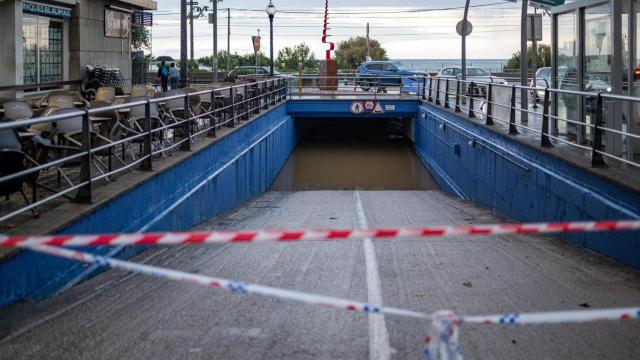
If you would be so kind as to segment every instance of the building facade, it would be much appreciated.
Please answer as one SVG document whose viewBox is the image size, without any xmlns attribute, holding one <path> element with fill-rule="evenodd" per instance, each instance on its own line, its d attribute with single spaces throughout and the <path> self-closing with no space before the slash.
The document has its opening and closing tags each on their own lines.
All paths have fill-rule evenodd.
<svg viewBox="0 0 640 360">
<path fill-rule="evenodd" d="M 0 40 L 0 59 L 3 69 L 0 73 L 0 86 L 44 84 L 25 91 L 38 91 L 48 84 L 82 79 L 85 65 L 107 65 L 119 68 L 126 80 L 131 78 L 131 37 L 132 21 L 135 16 L 145 10 L 155 10 L 157 6 L 156 2 L 151 0 L 60 0 L 52 1 L 20 0 L 0 0 L 0 32 L 2 36 Z M 0 96 L 5 97 L 21 96 L 24 91 L 4 91 Z"/>
<path fill-rule="evenodd" d="M 552 66 L 552 86 L 559 89 L 574 90 L 597 93 L 601 92 L 640 97 L 640 61 L 639 52 L 640 40 L 638 32 L 640 21 L 640 0 L 579 0 L 552 9 Z M 640 133 L 640 103 L 609 101 L 606 105 L 604 122 L 606 126 L 614 129 Z M 572 94 L 559 94 L 554 105 L 558 118 L 577 119 L 589 125 L 593 125 L 595 115 L 593 101 Z M 629 159 L 640 158 L 640 141 L 608 131 L 605 149 L 609 153 Z M 558 131 L 575 135 L 579 142 L 587 143 L 591 140 L 592 132 L 588 126 L 578 127 L 572 124 L 560 125 Z"/>
</svg>

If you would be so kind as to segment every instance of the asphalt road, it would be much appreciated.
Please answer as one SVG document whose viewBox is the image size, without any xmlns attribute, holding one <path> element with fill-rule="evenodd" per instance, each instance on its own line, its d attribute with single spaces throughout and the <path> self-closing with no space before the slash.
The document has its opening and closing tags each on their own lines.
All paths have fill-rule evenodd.
<svg viewBox="0 0 640 360">
<path fill-rule="evenodd" d="M 428 240 L 327 242 L 272 244 L 247 244 L 154 248 L 136 257 L 133 261 L 237 280 L 366 301 L 378 297 L 386 305 L 428 312 L 448 308 L 467 315 L 494 313 L 615 307 L 640 305 L 640 273 L 583 249 L 573 247 L 558 239 L 525 236 L 501 236 L 497 237 L 449 238 Z M 0 359 L 319 359 L 422 358 L 426 322 L 390 317 L 374 317 L 191 286 L 112 270 L 93 278 L 57 296 L 36 304 L 21 304 L 0 312 Z M 300 192 L 270 192 L 202 226 L 198 229 L 320 228 L 325 227 L 394 226 L 483 223 L 501 221 L 488 210 L 452 198 L 438 191 L 308 191 Z M 467 359 L 640 359 L 640 321 L 575 325 L 509 326 L 464 325 L 461 331 L 461 341 Z"/>
</svg>

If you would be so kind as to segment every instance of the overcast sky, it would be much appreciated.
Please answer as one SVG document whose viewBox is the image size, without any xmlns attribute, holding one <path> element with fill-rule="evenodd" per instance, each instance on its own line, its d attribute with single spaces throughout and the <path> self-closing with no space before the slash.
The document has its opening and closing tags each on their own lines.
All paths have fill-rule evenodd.
<svg viewBox="0 0 640 360">
<path fill-rule="evenodd" d="M 392 59 L 441 59 L 460 58 L 460 38 L 455 31 L 455 25 L 462 17 L 465 0 L 430 0 L 426 1 L 394 0 L 335 0 L 329 2 L 332 41 L 337 42 L 353 36 L 365 36 L 366 22 L 370 23 L 370 36 L 381 42 Z M 521 4 L 498 0 L 472 0 L 471 5 L 494 4 L 471 9 L 469 19 L 474 27 L 472 35 L 468 39 L 468 59 L 507 59 L 520 45 L 519 25 Z M 310 46 L 318 58 L 323 58 L 326 45 L 321 43 L 323 0 L 274 0 L 277 11 L 274 22 L 274 44 L 275 54 L 280 48 L 304 42 Z M 259 28 L 262 36 L 262 51 L 268 54 L 269 21 L 264 10 L 269 1 L 246 0 L 242 1 L 226 0 L 219 4 L 218 49 L 225 50 L 227 42 L 227 8 L 231 8 L 231 52 L 245 53 L 252 52 L 251 35 L 256 35 Z M 156 55 L 179 56 L 179 0 L 158 0 L 158 10 L 154 19 L 152 52 Z M 205 16 L 195 21 L 195 57 L 212 54 L 212 27 Z M 550 43 L 550 17 L 544 17 L 544 42 Z M 199 0 L 200 6 L 211 6 L 210 0 Z"/>
</svg>

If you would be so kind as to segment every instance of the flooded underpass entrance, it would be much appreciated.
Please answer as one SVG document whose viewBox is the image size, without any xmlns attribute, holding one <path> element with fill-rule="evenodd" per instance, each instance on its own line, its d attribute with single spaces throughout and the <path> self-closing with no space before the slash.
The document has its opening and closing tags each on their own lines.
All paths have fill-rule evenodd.
<svg viewBox="0 0 640 360">
<path fill-rule="evenodd" d="M 379 119 L 371 120 L 338 118 L 317 120 L 311 119 L 298 119 L 297 124 L 301 135 L 296 148 L 269 190 L 280 191 L 329 190 L 434 190 L 439 189 L 438 185 L 416 156 L 408 135 L 408 121 L 396 119 Z"/>
<path fill-rule="evenodd" d="M 68 358 L 177 359 L 409 359 L 424 358 L 424 342 L 430 325 L 427 321 L 375 314 L 361 314 L 244 294 L 245 284 L 257 284 L 428 313 L 448 308 L 462 315 L 572 310 L 634 306 L 640 298 L 640 272 L 556 238 L 527 235 L 499 235 L 404 239 L 214 244 L 152 248 L 131 260 L 160 267 L 235 280 L 234 293 L 110 271 L 99 275 L 59 295 L 36 304 L 22 303 L 0 314 L 0 359 Z M 506 221 L 491 210 L 442 192 L 414 154 L 407 120 L 342 119 L 328 120 L 298 120 L 299 143 L 269 191 L 199 225 L 191 230 L 269 230 L 389 228 L 500 223 Z M 628 321 L 623 323 L 599 322 L 587 325 L 561 324 L 502 328 L 467 324 L 460 328 L 460 343 L 468 359 L 566 359 L 637 358 L 640 323 Z M 215 206 L 215 199 L 206 199 L 210 205 Z"/>
</svg>

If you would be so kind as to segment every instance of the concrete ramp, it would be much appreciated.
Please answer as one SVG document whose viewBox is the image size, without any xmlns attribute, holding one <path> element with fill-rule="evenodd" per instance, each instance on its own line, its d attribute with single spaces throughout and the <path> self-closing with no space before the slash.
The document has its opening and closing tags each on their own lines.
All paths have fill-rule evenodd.
<svg viewBox="0 0 640 360">
<path fill-rule="evenodd" d="M 552 238 L 525 236 L 482 237 L 375 241 L 370 249 L 363 241 L 266 244 L 246 244 L 153 248 L 136 257 L 133 261 L 249 282 L 367 301 L 373 296 L 380 296 L 384 305 L 429 312 L 445 308 L 467 315 L 495 313 L 635 306 L 640 300 L 640 274 L 599 255 Z M 0 312 L 0 359 L 68 358 L 119 359 L 244 359 L 248 358 L 325 359 L 368 359 L 375 353 L 398 359 L 421 358 L 427 327 L 426 322 L 388 317 L 374 321 L 363 315 L 234 294 L 109 270 L 53 298 L 34 304 L 20 304 Z M 356 228 L 365 223 L 370 227 L 457 224 L 475 224 L 504 221 L 483 208 L 436 191 L 330 191 L 277 192 L 271 191 L 202 225 L 197 229 L 327 228 Z M 460 336 L 467 359 L 567 359 L 638 358 L 639 321 L 574 325 L 496 327 L 464 325 Z"/>
</svg>

